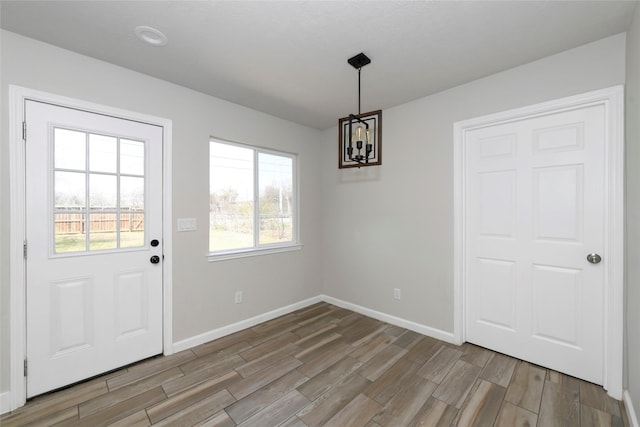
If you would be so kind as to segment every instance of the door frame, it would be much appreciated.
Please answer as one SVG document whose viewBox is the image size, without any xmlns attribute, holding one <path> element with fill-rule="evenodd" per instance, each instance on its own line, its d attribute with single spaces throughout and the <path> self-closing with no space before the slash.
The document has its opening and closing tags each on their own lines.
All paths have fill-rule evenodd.
<svg viewBox="0 0 640 427">
<path fill-rule="evenodd" d="M 602 105 L 605 110 L 606 119 L 605 164 L 605 210 L 604 251 L 607 261 L 604 265 L 604 298 L 603 303 L 604 339 L 603 386 L 613 398 L 621 400 L 623 395 L 624 271 L 624 86 L 620 85 L 604 89 L 466 120 L 454 123 L 453 129 L 454 133 L 454 336 L 457 343 L 466 342 L 467 280 L 465 268 L 466 236 L 467 229 L 464 221 L 467 211 L 465 203 L 466 191 L 465 187 L 467 168 L 465 156 L 466 135 L 471 130 L 588 106 Z"/>
<path fill-rule="evenodd" d="M 163 253 L 163 320 L 163 355 L 173 354 L 172 313 L 172 125 L 171 120 L 62 96 L 10 84 L 9 89 L 10 216 L 10 306 L 9 318 L 10 322 L 10 373 L 9 410 L 14 410 L 26 403 L 26 378 L 24 374 L 24 361 L 26 357 L 26 265 L 23 252 L 23 245 L 26 238 L 25 183 L 26 167 L 25 144 L 22 136 L 26 101 L 31 100 L 108 116 L 160 126 L 163 130 L 162 135 L 162 168 L 163 190 L 162 213 Z"/>
</svg>

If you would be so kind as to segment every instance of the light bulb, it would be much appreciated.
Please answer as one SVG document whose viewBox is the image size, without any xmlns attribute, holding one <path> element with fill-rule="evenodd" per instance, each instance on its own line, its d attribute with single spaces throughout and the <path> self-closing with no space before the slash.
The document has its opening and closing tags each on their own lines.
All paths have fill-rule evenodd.
<svg viewBox="0 0 640 427">
<path fill-rule="evenodd" d="M 367 131 L 367 144 L 373 144 L 374 138 L 374 129 L 372 128 L 368 130 Z"/>
<path fill-rule="evenodd" d="M 358 125 L 355 129 L 354 134 L 353 136 L 356 141 L 364 141 L 365 139 L 366 133 L 365 129 L 362 125 Z"/>
</svg>

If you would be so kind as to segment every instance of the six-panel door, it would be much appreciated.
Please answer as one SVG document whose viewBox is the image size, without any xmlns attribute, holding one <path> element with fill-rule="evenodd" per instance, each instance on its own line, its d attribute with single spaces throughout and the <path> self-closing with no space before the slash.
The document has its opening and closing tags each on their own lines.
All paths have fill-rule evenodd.
<svg viewBox="0 0 640 427">
<path fill-rule="evenodd" d="M 466 196 L 467 212 L 466 270 L 467 274 L 467 310 L 466 335 L 468 341 L 599 384 L 603 383 L 603 264 L 591 264 L 586 258 L 589 253 L 599 253 L 606 262 L 604 251 L 605 116 L 602 105 L 579 108 L 470 130 L 465 141 L 467 168 Z"/>
</svg>

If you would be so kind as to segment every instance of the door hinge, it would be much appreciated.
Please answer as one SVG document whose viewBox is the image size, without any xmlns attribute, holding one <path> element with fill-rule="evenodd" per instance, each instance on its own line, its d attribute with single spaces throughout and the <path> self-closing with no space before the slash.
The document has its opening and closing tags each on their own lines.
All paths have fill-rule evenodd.
<svg viewBox="0 0 640 427">
<path fill-rule="evenodd" d="M 27 126 L 26 121 L 23 121 L 22 128 L 22 138 L 26 143 L 27 135 Z"/>
<path fill-rule="evenodd" d="M 24 241 L 23 246 L 23 255 L 24 259 L 27 259 L 27 241 Z"/>
<path fill-rule="evenodd" d="M 27 359 L 24 359 L 24 376 L 27 377 L 27 370 L 28 366 L 27 363 Z"/>
</svg>

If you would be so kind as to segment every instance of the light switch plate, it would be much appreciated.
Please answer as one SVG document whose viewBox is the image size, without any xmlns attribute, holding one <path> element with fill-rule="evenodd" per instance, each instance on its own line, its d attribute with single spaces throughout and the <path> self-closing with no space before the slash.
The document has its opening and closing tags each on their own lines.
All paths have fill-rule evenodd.
<svg viewBox="0 0 640 427">
<path fill-rule="evenodd" d="M 178 218 L 177 221 L 177 231 L 181 232 L 188 231 L 195 231 L 197 228 L 196 218 Z"/>
</svg>

